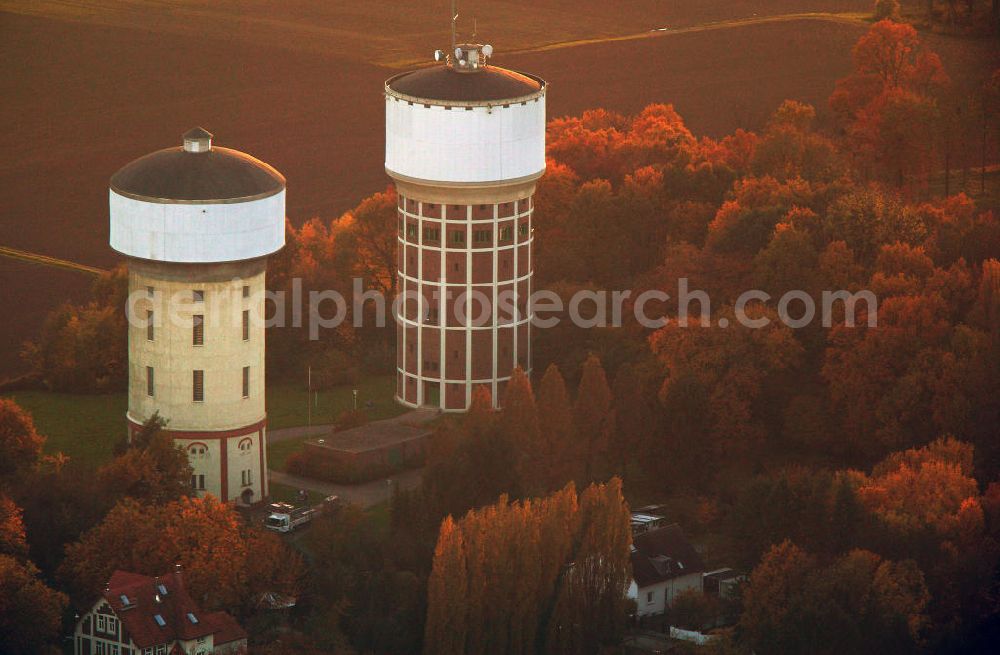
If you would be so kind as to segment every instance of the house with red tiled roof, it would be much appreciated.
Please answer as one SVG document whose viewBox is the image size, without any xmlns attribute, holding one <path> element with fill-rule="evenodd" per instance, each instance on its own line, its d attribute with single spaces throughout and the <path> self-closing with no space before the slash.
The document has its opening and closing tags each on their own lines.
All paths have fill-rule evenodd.
<svg viewBox="0 0 1000 655">
<path fill-rule="evenodd" d="M 186 591 L 180 566 L 173 572 L 162 576 L 152 577 L 124 571 L 115 571 L 100 598 L 77 620 L 74 637 L 74 655 L 231 655 L 247 653 L 247 633 L 232 616 L 224 612 L 203 613 Z"/>
</svg>

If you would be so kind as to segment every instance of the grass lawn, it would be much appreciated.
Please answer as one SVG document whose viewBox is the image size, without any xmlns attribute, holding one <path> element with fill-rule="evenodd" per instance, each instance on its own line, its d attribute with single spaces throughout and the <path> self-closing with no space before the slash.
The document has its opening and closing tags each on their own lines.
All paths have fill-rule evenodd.
<svg viewBox="0 0 1000 655">
<path fill-rule="evenodd" d="M 38 431 L 47 437 L 46 453 L 61 451 L 73 459 L 95 469 L 110 458 L 115 442 L 125 435 L 126 393 L 97 395 L 71 394 L 37 391 L 24 391 L 11 394 L 15 401 L 33 416 Z M 268 422 L 271 429 L 306 425 L 309 420 L 306 390 L 296 385 L 280 383 L 269 386 L 267 393 Z M 393 375 L 366 376 L 357 383 L 359 408 L 363 406 L 369 399 L 375 404 L 368 412 L 372 421 L 401 414 L 407 410 L 394 402 L 395 379 Z M 312 424 L 332 423 L 343 412 L 353 407 L 352 387 L 344 386 L 313 394 Z M 288 455 L 299 447 L 301 440 L 275 444 L 269 452 L 270 466 L 281 469 Z"/>
<path fill-rule="evenodd" d="M 354 387 L 347 385 L 313 393 L 311 424 L 333 424 L 341 414 L 353 407 L 352 388 L 358 388 L 358 407 L 364 410 L 366 401 L 372 401 L 374 406 L 367 411 L 370 419 L 375 420 L 393 417 L 404 413 L 407 409 L 394 402 L 395 384 L 395 375 L 364 376 Z M 308 395 L 304 384 L 295 385 L 284 382 L 268 386 L 267 397 L 268 425 L 271 430 L 306 425 L 309 421 Z"/>
<path fill-rule="evenodd" d="M 12 397 L 23 408 L 33 416 L 37 431 L 47 437 L 45 452 L 52 453 L 61 451 L 73 459 L 95 468 L 110 459 L 114 444 L 126 435 L 125 414 L 127 406 L 126 393 L 94 395 L 57 393 L 39 391 L 15 392 Z"/>
</svg>

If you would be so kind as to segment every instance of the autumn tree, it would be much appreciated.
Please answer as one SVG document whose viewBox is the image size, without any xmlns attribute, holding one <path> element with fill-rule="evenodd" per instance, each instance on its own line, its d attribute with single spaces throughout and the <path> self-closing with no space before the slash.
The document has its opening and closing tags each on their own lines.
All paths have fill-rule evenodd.
<svg viewBox="0 0 1000 655">
<path fill-rule="evenodd" d="M 805 229 L 795 226 L 793 222 L 778 223 L 770 242 L 753 258 L 754 278 L 759 288 L 777 297 L 791 290 L 800 289 L 814 294 L 821 286 L 817 273 L 819 254 L 815 248 L 813 235 Z M 806 210 L 799 211 L 813 213 Z"/>
<path fill-rule="evenodd" d="M 874 7 L 874 16 L 877 21 L 886 20 L 886 19 L 896 21 L 900 19 L 900 5 L 899 0 L 876 0 Z"/>
<path fill-rule="evenodd" d="M 24 557 L 27 553 L 27 544 L 21 508 L 17 506 L 11 498 L 0 493 L 0 555 L 8 555 L 16 557 Z"/>
<path fill-rule="evenodd" d="M 858 40 L 853 50 L 854 72 L 839 81 L 830 99 L 830 105 L 843 121 L 855 151 L 860 160 L 881 169 L 889 180 L 901 187 L 907 174 L 926 174 L 937 145 L 932 135 L 939 118 L 935 94 L 949 82 L 939 57 L 925 46 L 911 25 L 882 19 Z"/>
<path fill-rule="evenodd" d="M 171 569 L 176 562 L 184 566 L 187 584 L 193 596 L 202 600 L 206 608 L 227 608 L 245 611 L 252 607 L 260 593 L 270 591 L 294 595 L 298 592 L 302 570 L 301 559 L 288 550 L 274 534 L 244 525 L 234 509 L 209 496 L 205 498 L 185 498 L 159 506 L 143 505 L 132 499 L 123 500 L 98 524 L 83 534 L 79 541 L 67 547 L 66 558 L 60 569 L 60 576 L 81 600 L 96 594 L 116 568 L 149 575 L 156 575 Z"/>
<path fill-rule="evenodd" d="M 122 265 L 101 275 L 92 285 L 90 301 L 77 305 L 67 303 L 52 311 L 45 319 L 37 340 L 25 344 L 23 356 L 47 386 L 56 390 L 77 392 L 104 392 L 123 389 L 127 383 L 127 325 L 125 311 L 127 292 L 127 270 Z"/>
<path fill-rule="evenodd" d="M 173 437 L 163 429 L 165 423 L 155 412 L 127 445 L 124 452 L 98 470 L 98 479 L 111 498 L 131 497 L 145 503 L 161 503 L 173 501 L 192 493 L 190 486 L 191 468 L 186 451 L 174 442 Z"/>
<path fill-rule="evenodd" d="M 573 416 L 572 406 L 564 380 L 557 366 L 552 364 L 546 370 L 540 383 L 538 398 L 538 407 L 539 427 L 543 451 L 540 458 L 542 467 L 545 471 L 549 490 L 558 488 L 573 479 L 573 456 L 574 451 Z"/>
<path fill-rule="evenodd" d="M 581 494 L 576 554 L 562 575 L 547 633 L 545 651 L 549 653 L 598 653 L 602 649 L 618 643 L 625 628 L 625 605 L 624 592 L 631 578 L 630 548 L 631 544 L 630 516 L 621 493 L 621 481 L 614 478 L 605 485 L 592 485 Z"/>
<path fill-rule="evenodd" d="M 782 183 L 769 175 L 760 178 L 748 177 L 736 182 L 732 190 L 732 198 L 723 203 L 710 224 L 706 244 L 709 249 L 721 252 L 734 252 L 740 254 L 754 254 L 766 245 L 776 227 L 793 207 L 812 208 L 818 201 L 817 193 L 810 183 L 800 178 L 795 178 Z"/>
<path fill-rule="evenodd" d="M 863 653 L 908 652 L 920 645 L 929 597 L 922 573 L 911 561 L 897 562 L 888 561 L 869 551 L 854 550 L 826 567 L 788 540 L 771 549 L 752 572 L 743 596 L 744 611 L 739 622 L 746 641 L 755 650 L 771 649 L 784 653 Z"/>
<path fill-rule="evenodd" d="M 574 404 L 574 423 L 578 445 L 578 457 L 583 469 L 578 474 L 585 483 L 595 478 L 606 457 L 609 435 L 613 428 L 612 405 L 612 396 L 604 370 L 598 357 L 591 353 L 583 365 L 581 379 Z"/>
<path fill-rule="evenodd" d="M 58 645 L 61 640 L 62 615 L 69 601 L 65 595 L 48 587 L 38 578 L 38 570 L 29 561 L 21 561 L 7 554 L 0 554 L 0 651 L 14 655 L 35 655 L 60 653 Z"/>
<path fill-rule="evenodd" d="M 891 454 L 873 469 L 871 476 L 865 478 L 857 491 L 862 502 L 903 539 L 923 533 L 927 528 L 947 539 L 955 540 L 975 538 L 983 528 L 981 508 L 977 481 L 971 477 L 973 465 L 973 447 L 946 436 L 924 447 L 909 449 Z"/>
<path fill-rule="evenodd" d="M 596 652 L 600 647 L 618 643 L 624 622 L 625 593 L 629 568 L 630 527 L 618 479 L 603 485 L 592 485 L 578 499 L 572 484 L 549 497 L 510 503 L 504 495 L 498 503 L 471 511 L 457 524 L 449 517 L 441 524 L 429 585 L 425 651 L 433 653 L 477 653 Z"/>
<path fill-rule="evenodd" d="M 906 207 L 897 195 L 872 185 L 854 190 L 842 196 L 833 202 L 823 217 L 822 230 L 827 241 L 842 241 L 860 263 L 871 264 L 882 246 L 897 242 L 917 245 L 927 237 L 927 228 L 920 216 Z"/>
<path fill-rule="evenodd" d="M 503 403 L 503 409 L 499 421 L 499 428 L 505 436 L 505 441 L 513 447 L 515 451 L 517 472 L 521 488 L 525 490 L 544 489 L 540 461 L 543 450 L 540 442 L 541 436 L 538 413 L 530 380 L 520 367 L 516 367 L 506 387 Z"/>
<path fill-rule="evenodd" d="M 426 625 L 425 652 L 431 655 L 460 655 L 465 653 L 466 622 L 465 603 L 468 592 L 467 587 L 465 553 L 462 533 L 449 515 L 442 523 L 433 562 L 433 566 L 428 587 L 428 615 Z"/>
<path fill-rule="evenodd" d="M 677 444 L 677 448 L 717 454 L 754 451 L 766 435 L 765 423 L 754 410 L 756 401 L 770 380 L 798 365 L 803 350 L 790 329 L 781 323 L 773 311 L 758 304 L 750 304 L 745 307 L 745 320 L 737 320 L 734 310 L 727 308 L 712 316 L 708 325 L 699 318 L 689 318 L 689 327 L 683 327 L 675 320 L 650 336 L 651 349 L 663 366 L 666 377 L 659 391 L 660 401 L 667 406 L 675 406 L 673 399 L 699 389 L 705 396 L 702 405 L 708 429 L 700 442 Z M 672 423 L 668 412 L 668 429 L 682 431 L 685 426 Z M 727 327 L 721 327 L 720 322 L 724 317 Z"/>
<path fill-rule="evenodd" d="M 654 422 L 656 414 L 653 401 L 655 389 L 650 388 L 650 383 L 631 363 L 620 366 L 615 376 L 612 389 L 613 403 L 613 422 L 609 437 L 609 458 L 614 467 L 614 472 L 627 483 L 628 479 L 629 465 L 641 459 L 641 450 L 645 437 L 656 429 Z"/>
<path fill-rule="evenodd" d="M 810 105 L 792 100 L 785 100 L 773 114 L 762 136 L 754 148 L 753 169 L 758 176 L 769 175 L 781 181 L 800 178 L 813 182 L 834 180 L 845 171 L 843 163 L 834 143 L 828 138 L 814 131 L 815 109 Z"/>
<path fill-rule="evenodd" d="M 18 471 L 36 465 L 41 457 L 44 438 L 37 432 L 31 415 L 20 407 L 14 400 L 0 397 L 0 477 L 10 475 Z"/>
</svg>

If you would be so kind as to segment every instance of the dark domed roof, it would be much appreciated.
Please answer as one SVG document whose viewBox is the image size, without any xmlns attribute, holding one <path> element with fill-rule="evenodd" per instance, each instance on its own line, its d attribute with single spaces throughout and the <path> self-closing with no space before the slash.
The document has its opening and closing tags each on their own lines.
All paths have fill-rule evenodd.
<svg viewBox="0 0 1000 655">
<path fill-rule="evenodd" d="M 203 151 L 190 151 L 180 147 L 169 148 L 154 152 L 129 163 L 113 175 L 110 182 L 111 189 L 118 194 L 143 200 L 166 202 L 226 202 L 264 197 L 276 194 L 285 188 L 285 179 L 276 169 L 251 156 L 232 149 L 213 146 Z"/>
<path fill-rule="evenodd" d="M 475 72 L 460 72 L 447 65 L 438 65 L 402 74 L 390 79 L 387 83 L 392 91 L 414 97 L 428 100 L 468 102 L 509 100 L 531 95 L 541 90 L 544 82 L 527 75 L 495 66 L 486 66 Z"/>
</svg>

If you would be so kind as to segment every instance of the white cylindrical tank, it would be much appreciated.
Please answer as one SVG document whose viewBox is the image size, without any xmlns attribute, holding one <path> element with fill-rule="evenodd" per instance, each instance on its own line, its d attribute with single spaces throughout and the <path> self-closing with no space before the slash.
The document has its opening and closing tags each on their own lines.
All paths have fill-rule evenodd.
<svg viewBox="0 0 1000 655">
<path fill-rule="evenodd" d="M 210 134 L 199 128 L 186 132 L 183 146 L 158 151 L 127 164 L 112 177 L 110 187 L 110 241 L 113 248 L 129 258 L 129 398 L 127 420 L 132 434 L 156 413 L 167 422 L 166 429 L 187 452 L 193 469 L 192 486 L 200 493 L 212 493 L 223 500 L 247 504 L 258 503 L 268 496 L 267 475 L 263 307 L 266 257 L 284 246 L 285 180 L 275 169 L 242 152 L 213 146 Z"/>
<path fill-rule="evenodd" d="M 447 411 L 466 411 L 476 386 L 485 386 L 498 406 L 515 366 L 531 372 L 529 298 L 532 288 L 532 220 L 535 183 L 545 170 L 545 82 L 537 77 L 487 64 L 492 48 L 465 43 L 444 63 L 391 77 L 385 84 L 386 120 L 385 170 L 395 183 L 398 197 L 398 284 L 406 297 L 397 328 L 397 401 L 410 407 L 431 406 Z"/>
</svg>

